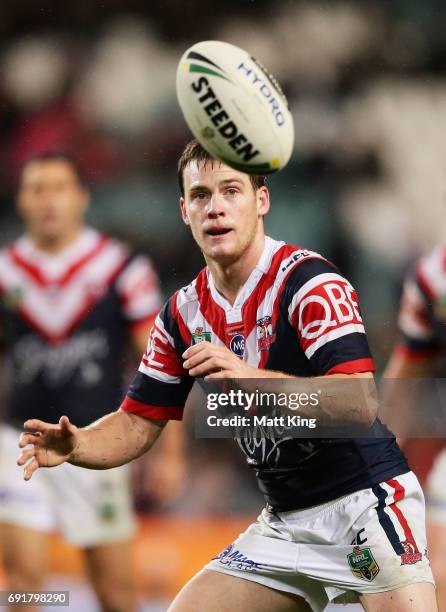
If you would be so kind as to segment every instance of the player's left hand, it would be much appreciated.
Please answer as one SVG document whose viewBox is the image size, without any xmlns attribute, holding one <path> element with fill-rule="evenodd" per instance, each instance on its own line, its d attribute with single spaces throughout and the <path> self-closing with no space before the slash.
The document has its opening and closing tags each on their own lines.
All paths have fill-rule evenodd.
<svg viewBox="0 0 446 612">
<path fill-rule="evenodd" d="M 207 341 L 203 341 L 188 348 L 182 355 L 185 360 L 183 364 L 184 368 L 187 369 L 190 375 L 196 377 L 204 377 L 205 380 L 226 379 L 259 378 L 264 372 L 249 365 L 237 356 L 225 346 L 218 346 Z"/>
</svg>

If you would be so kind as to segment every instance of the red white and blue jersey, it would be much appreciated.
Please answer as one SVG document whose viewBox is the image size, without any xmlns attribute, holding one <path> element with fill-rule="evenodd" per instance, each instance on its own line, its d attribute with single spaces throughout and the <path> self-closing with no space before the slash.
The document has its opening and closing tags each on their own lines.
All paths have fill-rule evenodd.
<svg viewBox="0 0 446 612">
<path fill-rule="evenodd" d="M 41 252 L 27 235 L 0 251 L 0 326 L 8 363 L 11 370 L 7 420 L 20 425 L 28 418 L 37 418 L 54 423 L 65 413 L 76 425 L 83 426 L 116 408 L 123 397 L 122 363 L 130 326 L 149 325 L 159 311 L 161 299 L 157 277 L 149 260 L 143 256 L 135 256 L 122 244 L 90 228 L 84 228 L 73 244 L 54 256 Z"/>
<path fill-rule="evenodd" d="M 183 367 L 182 353 L 193 343 L 202 340 L 226 346 L 253 367 L 279 371 L 300 377 L 373 371 L 374 367 L 368 344 L 355 290 L 333 265 L 317 253 L 267 238 L 263 254 L 232 305 L 218 292 L 208 269 L 204 268 L 191 284 L 175 293 L 158 316 L 150 336 L 147 351 L 122 406 L 125 410 L 144 417 L 156 419 L 181 419 L 185 402 L 194 381 Z M 247 448 L 239 441 L 251 467 L 255 469 L 259 484 L 269 503 L 281 509 L 312 506 L 362 488 L 368 488 L 409 469 L 393 439 L 374 438 L 361 440 L 329 439 L 286 439 L 281 443 L 280 452 L 269 453 L 268 444 Z"/>
<path fill-rule="evenodd" d="M 411 360 L 415 360 L 444 353 L 446 349 L 446 246 L 439 246 L 418 261 L 414 271 L 405 280 L 399 315 L 399 327 L 402 334 L 402 340 L 398 348 Z"/>
</svg>

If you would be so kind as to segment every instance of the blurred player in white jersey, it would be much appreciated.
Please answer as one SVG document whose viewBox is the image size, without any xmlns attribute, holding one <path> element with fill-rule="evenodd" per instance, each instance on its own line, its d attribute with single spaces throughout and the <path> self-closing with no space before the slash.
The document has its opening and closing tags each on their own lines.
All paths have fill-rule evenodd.
<svg viewBox="0 0 446 612">
<path fill-rule="evenodd" d="M 445 298 L 446 276 L 446 246 L 438 246 L 418 261 L 414 269 L 405 280 L 398 321 L 401 334 L 400 340 L 395 348 L 385 371 L 386 378 L 392 379 L 444 377 L 444 359 L 446 355 L 446 317 Z M 437 454 L 426 483 L 428 531 L 431 561 L 437 585 L 440 611 L 446 608 L 446 454 L 445 441 L 440 439 L 432 439 L 428 441 L 424 440 L 424 454 L 428 456 L 431 448 L 438 448 L 443 441 L 443 450 Z M 409 448 L 413 442 L 406 439 L 405 443 Z M 418 410 L 422 410 L 423 402 L 418 402 Z"/>
<path fill-rule="evenodd" d="M 0 556 L 4 560 L 9 589 L 31 591 L 43 588 L 48 561 L 47 534 L 57 529 L 68 541 L 85 550 L 88 573 L 104 610 L 135 610 L 135 598 L 130 558 L 131 539 L 134 532 L 134 519 L 127 466 L 106 472 L 80 471 L 67 464 L 54 471 L 43 473 L 27 488 L 16 467 L 15 449 L 23 419 L 38 415 L 50 422 L 57 422 L 61 415 L 69 414 L 71 421 L 82 427 L 105 415 L 113 405 L 118 406 L 123 396 L 123 360 L 130 343 L 139 354 L 145 349 L 147 334 L 159 309 L 161 297 L 157 276 L 148 258 L 131 253 L 125 245 L 83 225 L 89 196 L 75 160 L 64 154 L 50 152 L 31 159 L 22 170 L 16 204 L 25 226 L 25 234 L 0 252 L 0 321 L 4 359 L 8 374 L 6 422 L 0 429 Z M 171 456 L 181 452 L 178 432 L 169 433 L 166 442 Z"/>
<path fill-rule="evenodd" d="M 180 210 L 208 264 L 192 283 L 172 295 L 156 319 L 145 355 L 120 410 L 81 430 L 64 417 L 57 427 L 32 418 L 21 440 L 22 451 L 18 463 L 25 466 L 24 477 L 29 480 L 37 469 L 65 463 L 99 469 L 121 465 L 149 450 L 169 419 L 181 419 L 185 403 L 195 377 L 213 381 L 250 379 L 276 393 L 288 382 L 301 390 L 314 381 L 320 397 L 316 407 L 301 408 L 301 413 L 331 424 L 350 420 L 370 429 L 368 438 L 274 438 L 265 435 L 257 445 L 242 437 L 238 441 L 266 499 L 266 507 L 252 525 L 213 560 L 183 588 L 170 607 L 170 612 L 218 612 L 236 610 L 247 612 L 322 611 L 330 601 L 361 601 L 367 611 L 436 612 L 435 593 L 426 550 L 423 494 L 394 438 L 376 418 L 377 406 L 372 373 L 374 369 L 354 288 L 322 255 L 265 236 L 263 220 L 271 205 L 263 177 L 249 176 L 211 158 L 195 140 L 185 148 L 179 162 Z"/>
</svg>

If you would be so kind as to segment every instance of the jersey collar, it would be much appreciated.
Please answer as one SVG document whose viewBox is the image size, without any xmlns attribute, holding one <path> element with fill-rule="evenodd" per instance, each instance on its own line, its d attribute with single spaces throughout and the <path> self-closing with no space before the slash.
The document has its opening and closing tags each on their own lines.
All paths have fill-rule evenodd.
<svg viewBox="0 0 446 612">
<path fill-rule="evenodd" d="M 26 234 L 19 238 L 14 245 L 18 254 L 23 260 L 27 261 L 40 268 L 49 279 L 59 277 L 67 269 L 94 249 L 97 245 L 101 236 L 95 229 L 88 227 L 83 227 L 75 241 L 56 254 L 53 255 L 39 249 L 35 244 L 30 236 Z"/>
<path fill-rule="evenodd" d="M 213 299 L 225 312 L 227 323 L 234 323 L 242 321 L 242 312 L 243 306 L 249 298 L 263 275 L 267 273 L 270 267 L 272 259 L 277 250 L 283 246 L 284 242 L 274 240 L 266 235 L 264 249 L 256 265 L 248 278 L 240 290 L 233 305 L 228 302 L 224 296 L 220 294 L 216 288 L 209 267 L 206 270 L 209 288 Z"/>
</svg>

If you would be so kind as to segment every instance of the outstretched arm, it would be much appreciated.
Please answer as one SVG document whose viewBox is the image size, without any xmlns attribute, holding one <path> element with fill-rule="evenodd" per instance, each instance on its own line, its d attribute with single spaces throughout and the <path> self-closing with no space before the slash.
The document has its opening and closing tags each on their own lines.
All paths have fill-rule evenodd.
<svg viewBox="0 0 446 612">
<path fill-rule="evenodd" d="M 32 419 L 25 423 L 26 432 L 21 435 L 19 446 L 24 449 L 19 456 L 18 465 L 24 466 L 24 479 L 28 481 L 39 467 L 54 467 L 65 462 L 91 469 L 106 469 L 125 464 L 146 452 L 155 442 L 167 421 L 155 421 L 119 410 L 103 417 L 87 427 L 80 429 L 73 425 L 66 416 L 61 417 L 59 424 L 55 425 Z M 31 444 L 32 448 L 24 448 Z"/>
</svg>

